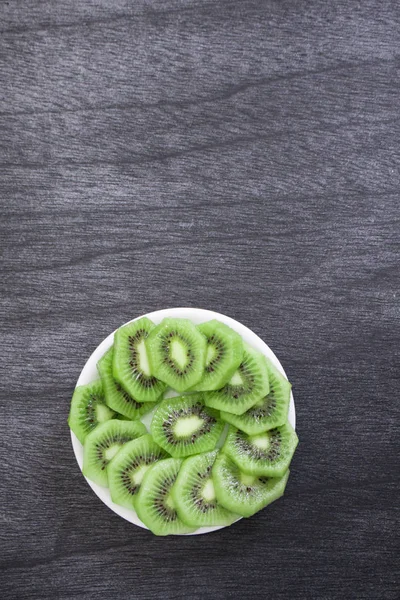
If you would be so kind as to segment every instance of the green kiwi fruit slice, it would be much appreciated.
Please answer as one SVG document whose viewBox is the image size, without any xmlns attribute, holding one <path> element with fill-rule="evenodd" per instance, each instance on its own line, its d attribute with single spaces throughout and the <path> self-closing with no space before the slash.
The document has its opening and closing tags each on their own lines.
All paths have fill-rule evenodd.
<svg viewBox="0 0 400 600">
<path fill-rule="evenodd" d="M 72 397 L 70 411 L 68 419 L 68 425 L 82 444 L 83 444 L 86 437 L 98 424 L 107 421 L 115 416 L 114 411 L 109 408 L 106 403 L 102 382 L 98 380 L 89 384 L 76 387 Z"/>
<path fill-rule="evenodd" d="M 229 413 L 241 415 L 269 393 L 269 387 L 268 370 L 265 356 L 248 345 L 244 342 L 244 352 L 242 361 L 230 380 L 219 390 L 204 393 L 204 400 L 206 405 Z"/>
<path fill-rule="evenodd" d="M 273 364 L 267 359 L 268 376 L 270 389 L 268 394 L 248 410 L 241 415 L 235 415 L 228 412 L 221 411 L 221 418 L 241 430 L 250 435 L 255 435 L 276 427 L 285 424 L 287 420 L 289 406 L 291 386 L 289 382 Z"/>
<path fill-rule="evenodd" d="M 124 445 L 110 462 L 107 467 L 108 482 L 112 499 L 115 503 L 130 509 L 134 509 L 134 497 L 138 492 L 145 473 L 151 465 L 157 461 L 168 457 L 167 453 L 163 450 L 155 443 L 150 435 L 143 435 L 137 439 L 130 441 Z"/>
<path fill-rule="evenodd" d="M 183 522 L 192 527 L 215 526 L 228 526 L 238 519 L 238 515 L 227 510 L 220 505 L 216 497 L 211 470 L 218 452 L 216 451 L 200 454 L 186 458 L 181 467 L 176 481 L 172 490 L 172 494 L 178 515 Z"/>
<path fill-rule="evenodd" d="M 281 477 L 269 478 L 264 476 L 258 477 L 244 473 L 230 457 L 220 452 L 215 461 L 212 471 L 212 476 L 217 499 L 220 504 L 230 511 L 248 518 L 283 495 L 289 475 L 289 469 Z"/>
<path fill-rule="evenodd" d="M 281 477 L 288 468 L 298 443 L 298 438 L 294 430 L 289 423 L 256 435 L 250 436 L 243 432 L 231 426 L 223 447 L 223 452 L 230 456 L 242 471 L 252 475 L 272 477 Z"/>
<path fill-rule="evenodd" d="M 195 389 L 199 391 L 216 390 L 222 388 L 229 380 L 240 364 L 243 356 L 243 342 L 241 336 L 228 326 L 216 320 L 211 320 L 196 327 L 204 336 L 207 342 L 206 353 L 206 357 L 203 376 L 200 381 L 195 385 Z"/>
<path fill-rule="evenodd" d="M 147 433 L 146 427 L 139 421 L 130 421 L 114 419 L 100 425 L 87 436 L 84 444 L 83 463 L 83 467 L 82 471 L 84 475 L 94 482 L 105 487 L 108 485 L 107 468 L 108 464 L 121 448 L 124 444 L 141 436 Z"/>
<path fill-rule="evenodd" d="M 172 456 L 176 458 L 184 457 L 202 452 L 206 452 L 214 449 L 224 427 L 224 423 L 220 420 L 217 412 L 204 406 L 200 394 L 192 394 L 190 395 L 165 399 L 157 407 L 152 419 L 151 430 L 154 440 L 158 444 Z"/>
<path fill-rule="evenodd" d="M 119 420 L 123 420 L 128 421 L 137 420 L 135 419 L 129 419 L 131 418 L 124 416 L 126 415 L 119 414 L 117 413 L 114 418 Z"/>
<path fill-rule="evenodd" d="M 171 534 L 177 534 L 192 533 L 194 529 L 184 524 L 178 516 L 172 494 L 172 489 L 175 482 L 183 460 L 172 458 L 155 462 L 145 474 L 141 484 L 140 489 L 135 499 L 134 503 L 137 514 L 143 523 L 157 536 L 163 536 Z"/>
<path fill-rule="evenodd" d="M 206 340 L 189 319 L 166 318 L 151 331 L 146 341 L 151 372 L 159 379 L 175 390 L 181 392 L 193 387 L 202 378 L 206 354 Z"/>
<path fill-rule="evenodd" d="M 114 337 L 113 373 L 114 377 L 129 394 L 133 398 L 138 402 L 154 402 L 158 400 L 165 389 L 166 385 L 151 374 L 145 341 L 151 331 L 155 326 L 149 318 L 144 317 L 126 325 L 118 329 Z"/>
<path fill-rule="evenodd" d="M 97 368 L 101 378 L 103 385 L 104 392 L 107 405 L 117 412 L 132 420 L 138 418 L 145 413 L 151 410 L 155 405 L 155 403 L 147 402 L 142 403 L 137 401 L 129 395 L 119 382 L 114 379 L 113 372 L 113 346 L 102 357 L 97 364 Z"/>
</svg>

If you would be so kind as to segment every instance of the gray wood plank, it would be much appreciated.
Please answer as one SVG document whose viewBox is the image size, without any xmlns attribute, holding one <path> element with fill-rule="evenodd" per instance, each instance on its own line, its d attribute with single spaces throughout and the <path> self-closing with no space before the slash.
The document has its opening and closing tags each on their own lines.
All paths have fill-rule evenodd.
<svg viewBox="0 0 400 600">
<path fill-rule="evenodd" d="M 252 1 L 140 0 L 136 2 L 13 0 L 0 4 L 0 232 L 1 247 L 0 330 L 2 343 L 0 417 L 3 468 L 0 483 L 0 595 L 6 599 L 139 598 L 235 598 L 396 600 L 399 592 L 398 493 L 399 406 L 395 396 L 399 385 L 399 208 L 400 10 L 397 2 Z M 294 387 L 300 443 L 285 497 L 254 517 L 208 536 L 158 539 L 120 519 L 99 502 L 82 478 L 72 452 L 66 420 L 73 388 L 86 358 L 107 334 L 131 317 L 168 306 L 198 306 L 224 312 L 249 326 L 271 346 L 282 361 Z"/>
</svg>

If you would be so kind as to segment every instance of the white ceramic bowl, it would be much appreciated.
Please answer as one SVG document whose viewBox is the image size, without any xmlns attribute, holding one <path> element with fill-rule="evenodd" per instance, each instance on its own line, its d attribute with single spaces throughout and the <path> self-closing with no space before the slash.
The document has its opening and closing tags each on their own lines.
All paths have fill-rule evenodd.
<svg viewBox="0 0 400 600">
<path fill-rule="evenodd" d="M 145 316 L 158 325 L 165 317 L 188 318 L 196 325 L 212 319 L 218 319 L 239 333 L 246 342 L 269 358 L 280 371 L 285 374 L 282 366 L 273 352 L 258 336 L 245 326 L 229 317 L 212 311 L 194 308 L 174 308 L 157 311 L 131 319 L 134 321 Z M 76 385 L 85 385 L 99 378 L 96 366 L 98 361 L 113 343 L 114 331 L 105 339 L 99 345 L 87 361 L 80 375 Z M 98 497 L 113 511 L 128 521 L 143 528 L 148 529 L 139 519 L 135 511 L 120 506 L 112 502 L 109 489 L 98 485 L 86 478 L 87 482 Z M 72 446 L 79 466 L 82 471 L 83 457 L 83 446 L 71 430 Z M 295 429 L 295 408 L 293 394 L 291 394 L 288 419 L 291 424 Z M 223 528 L 219 527 L 204 527 L 189 535 L 208 533 Z M 148 428 L 151 421 L 152 413 L 148 413 L 141 419 Z M 169 395 L 179 395 L 173 393 Z"/>
</svg>

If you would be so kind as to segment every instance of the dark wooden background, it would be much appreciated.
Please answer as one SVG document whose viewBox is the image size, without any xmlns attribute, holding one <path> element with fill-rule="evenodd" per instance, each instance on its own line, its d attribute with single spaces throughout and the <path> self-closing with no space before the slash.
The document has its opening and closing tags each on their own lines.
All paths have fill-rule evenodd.
<svg viewBox="0 0 400 600">
<path fill-rule="evenodd" d="M 0 7 L 0 172 L 2 276 L 1 289 L 1 359 L 0 590 L 1 599 L 238 599 L 394 600 L 399 598 L 398 528 L 399 504 L 399 364 L 400 6 L 397 1 L 193 0 L 2 0 Z M 300 442 L 285 497 L 258 515 L 209 536 L 160 539 L 120 519 L 95 497 L 76 466 L 66 422 L 71 394 L 85 360 L 102 339 L 123 322 L 148 311 L 173 306 L 196 306 L 224 312 L 253 329 L 276 351 L 294 385 Z"/>
</svg>

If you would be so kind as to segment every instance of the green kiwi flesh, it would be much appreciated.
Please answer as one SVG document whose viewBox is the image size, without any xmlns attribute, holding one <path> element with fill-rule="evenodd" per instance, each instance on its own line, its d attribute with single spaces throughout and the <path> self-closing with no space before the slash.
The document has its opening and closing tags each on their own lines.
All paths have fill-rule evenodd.
<svg viewBox="0 0 400 600">
<path fill-rule="evenodd" d="M 130 396 L 127 391 L 123 388 L 119 382 L 114 379 L 113 372 L 113 356 L 114 350 L 112 346 L 103 356 L 96 365 L 103 384 L 105 399 L 108 406 L 117 412 L 132 420 L 136 419 L 152 409 L 156 403 L 148 402 L 139 402 Z"/>
<path fill-rule="evenodd" d="M 281 477 L 288 468 L 298 443 L 298 438 L 294 430 L 288 422 L 285 425 L 251 436 L 231 426 L 224 444 L 223 450 L 238 466 L 244 472 L 252 475 L 272 477 Z"/>
<path fill-rule="evenodd" d="M 211 472 L 218 450 L 211 452 L 200 454 L 186 458 L 181 467 L 172 492 L 175 505 L 178 515 L 183 522 L 192 527 L 217 526 L 228 526 L 240 517 L 236 514 L 232 513 L 221 506 L 216 497 Z"/>
<path fill-rule="evenodd" d="M 224 423 L 220 420 L 217 412 L 205 406 L 200 394 L 196 394 L 165 399 L 157 407 L 153 416 L 150 429 L 155 441 L 159 445 L 173 457 L 178 458 L 213 450 L 215 447 L 224 427 Z"/>
<path fill-rule="evenodd" d="M 182 392 L 191 388 L 202 378 L 206 355 L 206 340 L 189 319 L 167 318 L 152 330 L 146 341 L 151 372 L 156 377 L 178 392 Z"/>
<path fill-rule="evenodd" d="M 228 510 L 245 517 L 249 517 L 257 512 L 283 495 L 289 475 L 289 469 L 280 478 L 270 478 L 263 476 L 255 476 L 244 473 L 235 463 L 230 457 L 220 452 L 216 459 L 212 470 L 212 474 L 216 496 L 219 503 Z"/>
<path fill-rule="evenodd" d="M 83 467 L 82 471 L 84 475 L 97 484 L 105 487 L 108 485 L 107 468 L 108 464 L 121 448 L 125 444 L 147 433 L 146 427 L 139 421 L 130 421 L 113 419 L 96 427 L 85 439 L 83 457 Z"/>
<path fill-rule="evenodd" d="M 157 461 L 168 457 L 167 453 L 156 444 L 150 435 L 144 435 L 139 438 L 126 443 L 109 463 L 107 467 L 108 483 L 112 500 L 115 503 L 130 509 L 134 509 L 134 497 L 138 493 L 143 478 L 149 467 Z"/>
<path fill-rule="evenodd" d="M 204 393 L 204 400 L 206 405 L 216 409 L 234 414 L 241 415 L 269 393 L 269 385 L 268 370 L 265 356 L 248 345 L 244 342 L 244 352 L 242 361 L 230 380 L 219 390 Z"/>
<path fill-rule="evenodd" d="M 243 353 L 243 342 L 241 336 L 228 326 L 216 320 L 211 320 L 197 326 L 198 331 L 203 334 L 207 341 L 206 352 L 206 357 L 203 376 L 199 382 L 195 385 L 195 389 L 199 391 L 216 390 L 222 388 L 230 379 L 242 361 Z"/>
<path fill-rule="evenodd" d="M 235 415 L 228 412 L 221 411 L 221 418 L 232 425 L 250 435 L 258 434 L 286 423 L 288 415 L 291 387 L 290 383 L 272 363 L 271 361 L 267 359 L 268 376 L 270 389 L 268 394 L 248 410 L 241 415 Z"/>
<path fill-rule="evenodd" d="M 82 444 L 89 433 L 95 429 L 98 424 L 107 421 L 115 416 L 114 411 L 109 408 L 106 403 L 102 382 L 99 380 L 86 385 L 76 387 L 72 397 L 70 411 L 68 419 L 68 425 Z"/>
<path fill-rule="evenodd" d="M 137 514 L 142 522 L 157 536 L 163 536 L 173 534 L 177 534 L 192 533 L 194 529 L 184 524 L 179 517 L 175 505 L 172 492 L 178 473 L 183 460 L 173 458 L 169 458 L 157 462 L 152 465 L 145 474 L 141 484 L 140 489 L 135 499 L 134 503 Z"/>
<path fill-rule="evenodd" d="M 114 339 L 113 372 L 114 377 L 129 394 L 133 398 L 138 402 L 153 402 L 157 401 L 165 390 L 166 385 L 151 374 L 149 361 L 146 346 L 146 340 L 149 334 L 155 327 L 151 320 L 145 317 L 132 322 L 118 329 L 115 334 Z"/>
<path fill-rule="evenodd" d="M 137 420 L 135 419 L 129 419 L 131 418 L 124 416 L 126 415 L 119 414 L 117 413 L 114 418 L 119 420 L 123 420 L 128 421 Z"/>
</svg>

